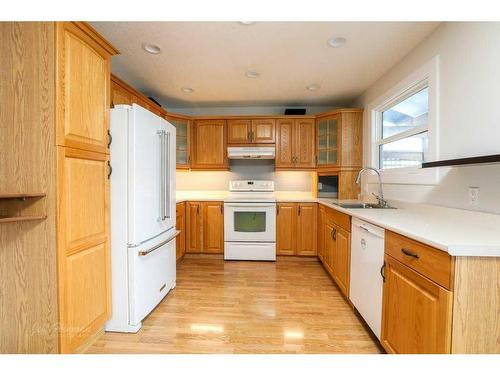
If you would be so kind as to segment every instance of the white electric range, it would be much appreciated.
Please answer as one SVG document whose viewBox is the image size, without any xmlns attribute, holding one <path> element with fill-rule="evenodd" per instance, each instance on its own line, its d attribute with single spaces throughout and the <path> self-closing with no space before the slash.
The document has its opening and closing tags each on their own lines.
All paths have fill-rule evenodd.
<svg viewBox="0 0 500 375">
<path fill-rule="evenodd" d="M 224 260 L 253 260 L 276 261 L 276 199 L 274 195 L 274 182 L 267 180 L 239 180 L 230 182 L 229 189 L 230 193 L 224 202 Z"/>
</svg>

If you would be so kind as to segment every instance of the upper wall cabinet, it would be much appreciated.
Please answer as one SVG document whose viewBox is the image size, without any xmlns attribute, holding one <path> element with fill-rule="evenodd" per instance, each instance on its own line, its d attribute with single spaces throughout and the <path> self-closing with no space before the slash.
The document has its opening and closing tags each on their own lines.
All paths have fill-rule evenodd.
<svg viewBox="0 0 500 375">
<path fill-rule="evenodd" d="M 317 140 L 316 144 L 317 150 L 317 170 L 345 168 L 360 168 L 362 165 L 362 109 L 347 109 L 345 110 L 340 110 L 318 117 L 316 121 L 317 131 Z"/>
<path fill-rule="evenodd" d="M 84 24 L 68 22 L 57 23 L 56 39 L 57 47 L 57 83 L 56 94 L 58 106 L 57 111 L 57 128 L 56 141 L 57 145 L 103 153 L 108 153 L 108 136 L 110 85 L 110 60 L 112 55 L 116 53 L 112 46 L 101 42 L 94 30 Z"/>
<path fill-rule="evenodd" d="M 176 161 L 177 169 L 189 169 L 190 165 L 190 130 L 189 128 L 190 122 L 187 118 L 174 115 L 168 115 L 164 118 L 176 127 Z"/>
<path fill-rule="evenodd" d="M 251 144 L 270 144 L 275 143 L 275 119 L 231 119 L 227 121 L 228 129 L 228 133 L 227 144 L 238 144 L 242 145 Z"/>
<path fill-rule="evenodd" d="M 136 90 L 125 82 L 120 79 L 116 76 L 112 74 L 111 77 L 111 107 L 116 105 L 125 104 L 130 105 L 134 103 L 139 105 L 148 110 L 162 117 L 166 116 L 166 110 L 160 106 L 141 93 Z"/>
<path fill-rule="evenodd" d="M 275 163 L 276 169 L 315 169 L 315 135 L 314 119 L 305 119 L 278 119 L 277 124 L 276 159 Z"/>
<path fill-rule="evenodd" d="M 226 120 L 199 120 L 193 122 L 192 133 L 192 154 L 191 169 L 218 170 L 228 170 L 226 131 Z"/>
</svg>

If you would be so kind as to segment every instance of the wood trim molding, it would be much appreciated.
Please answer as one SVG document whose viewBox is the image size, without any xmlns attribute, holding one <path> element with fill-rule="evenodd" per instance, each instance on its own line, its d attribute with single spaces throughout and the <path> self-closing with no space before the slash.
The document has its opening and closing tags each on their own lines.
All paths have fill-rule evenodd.
<svg viewBox="0 0 500 375">
<path fill-rule="evenodd" d="M 99 41 L 99 43 L 109 54 L 114 55 L 120 54 L 120 52 L 100 34 L 88 23 L 86 22 L 80 21 L 78 22 L 72 22 L 72 23 L 86 33 L 90 35 L 95 39 Z"/>
</svg>

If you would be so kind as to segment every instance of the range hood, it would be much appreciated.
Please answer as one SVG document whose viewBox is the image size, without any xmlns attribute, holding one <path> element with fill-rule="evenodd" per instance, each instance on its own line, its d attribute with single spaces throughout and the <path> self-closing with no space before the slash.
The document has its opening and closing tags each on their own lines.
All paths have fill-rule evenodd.
<svg viewBox="0 0 500 375">
<path fill-rule="evenodd" d="M 275 159 L 275 145 L 270 147 L 228 147 L 227 150 L 228 158 L 231 159 Z"/>
</svg>

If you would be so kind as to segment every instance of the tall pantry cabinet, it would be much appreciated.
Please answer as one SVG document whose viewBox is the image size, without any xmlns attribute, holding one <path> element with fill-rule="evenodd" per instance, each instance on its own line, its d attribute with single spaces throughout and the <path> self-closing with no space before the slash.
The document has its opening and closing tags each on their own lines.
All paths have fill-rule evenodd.
<svg viewBox="0 0 500 375">
<path fill-rule="evenodd" d="M 109 175 L 111 171 L 109 161 L 110 59 L 117 51 L 90 26 L 82 22 L 36 22 L 27 23 L 12 22 L 0 24 L 0 38 L 9 56 L 0 63 L 3 84 L 0 94 L 3 109 L 1 134 L 9 135 L 0 137 L 0 148 L 9 152 L 9 158 L 3 159 L 0 180 L 11 183 L 0 184 L 0 197 L 12 194 L 30 194 L 36 192 L 40 198 L 31 205 L 39 210 L 37 220 L 25 223 L 0 223 L 0 241 L 5 244 L 14 242 L 18 244 L 0 249 L 2 290 L 13 290 L 9 299 L 9 315 L 3 316 L 0 325 L 1 337 L 0 352 L 15 353 L 71 353 L 81 349 L 101 331 L 105 322 L 110 316 L 110 292 Z M 22 268 L 26 273 L 18 272 Z"/>
<path fill-rule="evenodd" d="M 57 227 L 59 299 L 60 347 L 61 352 L 72 352 L 98 331 L 110 316 L 110 296 L 109 176 L 111 169 L 109 162 L 109 147 L 110 67 L 111 56 L 118 52 L 85 23 L 56 23 L 56 134 L 57 156 Z"/>
</svg>

